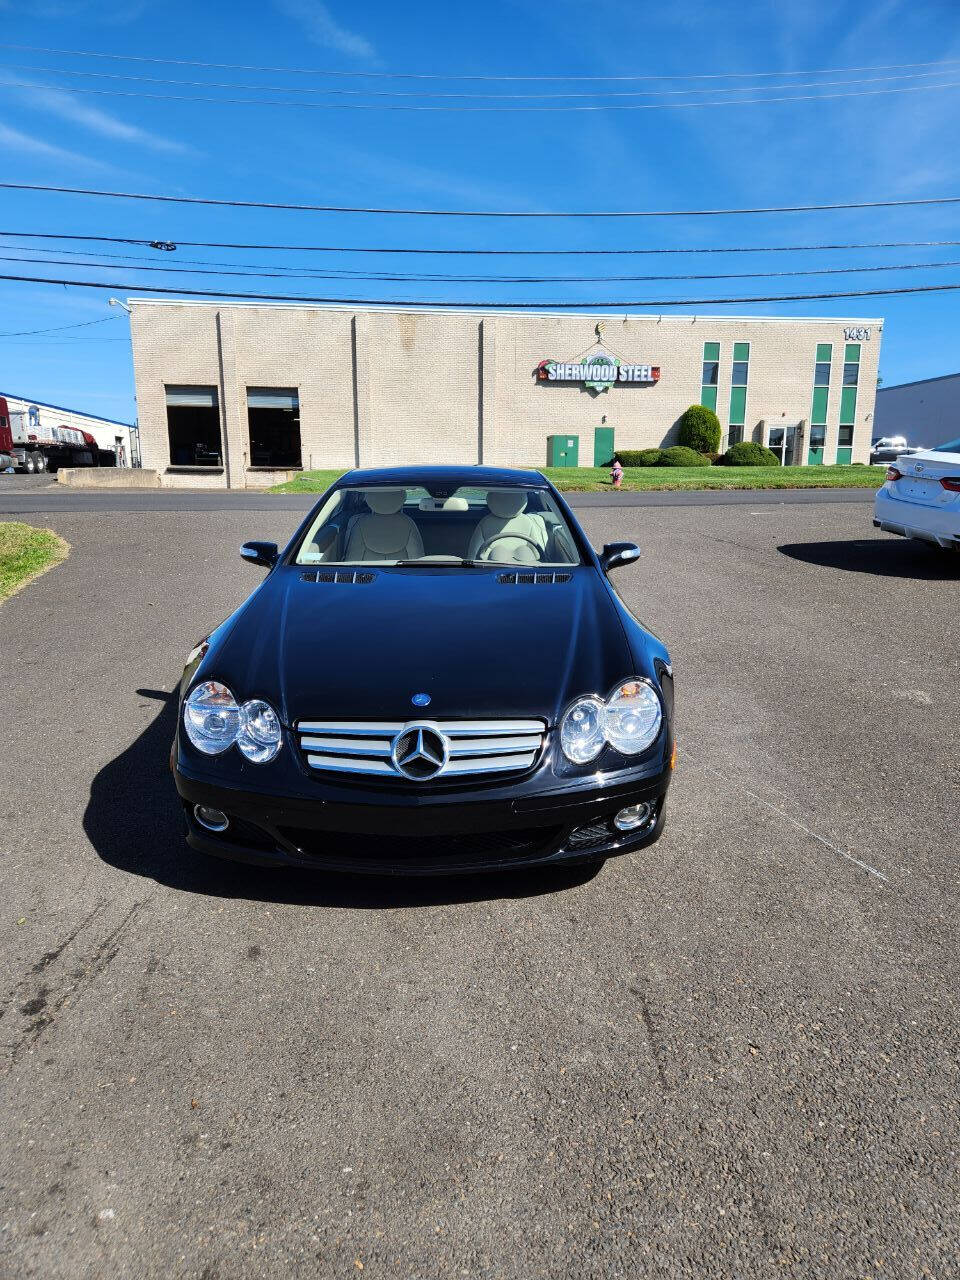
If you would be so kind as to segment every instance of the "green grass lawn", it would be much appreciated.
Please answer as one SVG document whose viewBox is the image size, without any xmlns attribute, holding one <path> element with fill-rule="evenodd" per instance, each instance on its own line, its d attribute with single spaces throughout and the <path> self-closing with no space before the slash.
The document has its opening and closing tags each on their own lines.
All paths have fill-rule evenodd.
<svg viewBox="0 0 960 1280">
<path fill-rule="evenodd" d="M 880 488 L 886 468 L 860 465 L 849 466 L 733 467 L 720 466 L 683 468 L 658 467 L 644 468 L 625 468 L 622 489 L 630 491 L 666 490 L 802 488 Z M 545 469 L 545 473 L 560 491 L 601 491 L 612 490 L 609 471 L 605 469 L 585 468 Z"/>
<path fill-rule="evenodd" d="M 65 558 L 69 551 L 68 544 L 51 530 L 38 528 L 21 522 L 0 522 L 0 601 L 4 600 L 47 569 Z"/>
<path fill-rule="evenodd" d="M 623 491 L 669 490 L 803 488 L 828 488 L 841 487 L 878 489 L 882 483 L 885 468 L 860 465 L 845 466 L 763 467 L 625 468 L 622 487 Z M 560 491 L 596 492 L 612 489 L 609 470 L 596 468 L 541 468 Z M 271 492 L 296 493 L 322 492 L 341 475 L 342 471 L 306 471 L 286 483 L 274 486 Z"/>
<path fill-rule="evenodd" d="M 344 473 L 343 468 L 335 470 L 325 470 L 305 471 L 295 476 L 292 480 L 272 487 L 268 492 L 287 493 L 322 493 Z"/>
</svg>

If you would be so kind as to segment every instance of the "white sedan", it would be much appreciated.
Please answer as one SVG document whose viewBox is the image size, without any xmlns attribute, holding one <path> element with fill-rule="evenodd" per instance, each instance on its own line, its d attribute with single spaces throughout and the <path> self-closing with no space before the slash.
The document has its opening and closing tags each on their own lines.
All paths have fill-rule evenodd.
<svg viewBox="0 0 960 1280">
<path fill-rule="evenodd" d="M 884 531 L 928 542 L 960 552 L 960 437 L 944 444 L 898 459 L 888 467 L 885 482 L 876 495 L 873 525 Z"/>
</svg>

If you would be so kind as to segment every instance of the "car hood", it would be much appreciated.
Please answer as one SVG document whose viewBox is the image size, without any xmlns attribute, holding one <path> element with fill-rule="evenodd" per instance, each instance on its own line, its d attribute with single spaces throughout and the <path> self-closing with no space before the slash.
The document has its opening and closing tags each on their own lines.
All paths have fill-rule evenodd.
<svg viewBox="0 0 960 1280">
<path fill-rule="evenodd" d="M 219 634 L 196 677 L 223 679 L 240 699 L 262 696 L 274 704 L 287 725 L 302 719 L 381 719 L 542 716 L 555 723 L 568 701 L 587 692 L 606 694 L 617 681 L 636 672 L 617 608 L 603 577 L 589 565 L 556 575 L 567 580 L 537 584 L 502 584 L 499 571 L 372 568 L 372 582 L 318 582 L 291 565 L 275 570 Z M 419 692 L 430 696 L 429 710 L 416 711 L 410 699 Z"/>
</svg>

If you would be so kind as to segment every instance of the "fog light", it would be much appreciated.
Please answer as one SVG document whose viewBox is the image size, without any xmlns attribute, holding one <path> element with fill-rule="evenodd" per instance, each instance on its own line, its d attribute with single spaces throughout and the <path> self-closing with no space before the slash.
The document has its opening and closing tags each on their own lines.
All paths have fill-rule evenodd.
<svg viewBox="0 0 960 1280">
<path fill-rule="evenodd" d="M 197 804 L 194 808 L 194 816 L 199 825 L 213 832 L 224 832 L 230 823 L 227 815 L 218 809 Z"/>
<path fill-rule="evenodd" d="M 629 831 L 634 830 L 647 824 L 651 815 L 651 805 L 646 802 L 625 807 L 618 812 L 614 819 L 614 825 L 621 831 Z"/>
</svg>

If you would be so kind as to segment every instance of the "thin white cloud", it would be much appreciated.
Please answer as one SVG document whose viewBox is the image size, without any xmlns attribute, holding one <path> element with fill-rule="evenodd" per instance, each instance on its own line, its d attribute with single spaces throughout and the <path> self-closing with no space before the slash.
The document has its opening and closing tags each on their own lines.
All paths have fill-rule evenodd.
<svg viewBox="0 0 960 1280">
<path fill-rule="evenodd" d="M 110 168 L 101 161 L 60 147 L 0 123 L 0 148 L 24 153 L 38 158 L 85 167 Z"/>
<path fill-rule="evenodd" d="M 367 60 L 375 59 L 377 55 L 372 43 L 364 36 L 349 30 L 336 21 L 327 5 L 320 0 L 274 0 L 276 7 L 287 17 L 300 24 L 310 40 L 321 46 L 333 49 L 347 55 Z"/>
<path fill-rule="evenodd" d="M 29 90 L 29 103 L 32 109 L 40 109 L 67 121 L 72 124 L 111 139 L 170 153 L 184 154 L 192 149 L 186 145 L 131 124 L 62 90 L 34 81 Z"/>
</svg>

